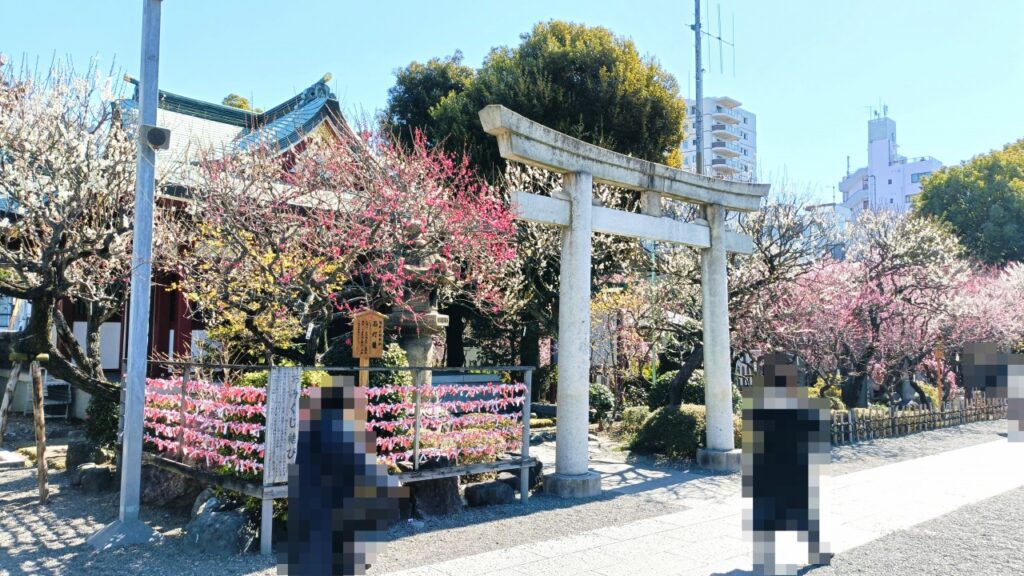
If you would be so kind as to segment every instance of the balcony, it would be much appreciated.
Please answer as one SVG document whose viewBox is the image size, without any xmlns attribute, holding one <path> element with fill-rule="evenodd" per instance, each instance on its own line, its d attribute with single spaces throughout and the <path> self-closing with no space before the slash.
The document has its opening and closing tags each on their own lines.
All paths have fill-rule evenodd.
<svg viewBox="0 0 1024 576">
<path fill-rule="evenodd" d="M 720 97 L 715 99 L 716 104 L 728 109 L 735 108 L 741 106 L 741 102 L 729 97 Z"/>
<path fill-rule="evenodd" d="M 733 159 L 719 158 L 713 158 L 711 162 L 712 168 L 720 174 L 732 175 L 742 171 L 743 167 L 741 163 Z"/>
<path fill-rule="evenodd" d="M 742 116 L 735 110 L 725 108 L 721 108 L 711 112 L 712 119 L 717 122 L 721 122 L 729 124 L 738 124 L 742 122 Z"/>
<path fill-rule="evenodd" d="M 742 136 L 740 130 L 734 126 L 725 124 L 718 123 L 711 126 L 712 135 L 722 140 L 731 141 L 739 140 Z"/>
<path fill-rule="evenodd" d="M 743 154 L 743 150 L 737 143 L 722 141 L 713 141 L 711 145 L 712 151 L 720 156 L 730 158 L 739 156 Z"/>
</svg>

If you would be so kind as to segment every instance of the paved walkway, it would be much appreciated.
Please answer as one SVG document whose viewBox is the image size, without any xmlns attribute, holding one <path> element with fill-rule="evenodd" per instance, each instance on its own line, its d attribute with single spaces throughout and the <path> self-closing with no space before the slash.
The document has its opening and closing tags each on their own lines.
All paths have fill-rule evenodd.
<svg viewBox="0 0 1024 576">
<path fill-rule="evenodd" d="M 588 575 L 607 576 L 746 574 L 751 570 L 751 547 L 743 535 L 739 475 L 698 477 L 680 485 L 678 477 L 635 469 L 626 464 L 597 462 L 592 466 L 604 474 L 604 490 L 619 493 L 645 492 L 646 496 L 681 505 L 680 511 L 621 525 L 450 560 L 390 574 L 394 576 Z M 904 529 L 1024 485 L 1024 446 L 1002 440 L 822 479 L 823 533 L 833 552 L 840 553 L 897 530 Z M 803 565 L 802 551 L 794 540 L 789 546 L 780 536 L 778 562 Z"/>
</svg>

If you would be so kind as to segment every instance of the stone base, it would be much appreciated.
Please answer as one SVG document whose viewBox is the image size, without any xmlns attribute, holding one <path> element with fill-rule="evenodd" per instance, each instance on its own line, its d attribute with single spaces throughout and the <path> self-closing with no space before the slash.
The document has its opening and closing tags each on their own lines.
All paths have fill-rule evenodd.
<svg viewBox="0 0 1024 576">
<path fill-rule="evenodd" d="M 741 469 L 742 455 L 742 449 L 737 449 L 726 451 L 699 448 L 697 452 L 697 462 L 699 467 L 709 470 L 721 472 L 739 472 Z"/>
<path fill-rule="evenodd" d="M 601 491 L 601 475 L 593 471 L 580 475 L 574 475 L 552 474 L 544 477 L 544 493 L 562 498 L 585 498 L 599 495 Z"/>
<path fill-rule="evenodd" d="M 116 520 L 88 538 L 86 542 L 99 551 L 105 550 L 120 546 L 147 543 L 155 543 L 162 540 L 162 535 L 151 528 L 140 520 L 134 520 L 128 521 Z"/>
<path fill-rule="evenodd" d="M 24 468 L 26 465 L 26 460 L 21 454 L 5 450 L 0 450 L 0 468 Z"/>
</svg>

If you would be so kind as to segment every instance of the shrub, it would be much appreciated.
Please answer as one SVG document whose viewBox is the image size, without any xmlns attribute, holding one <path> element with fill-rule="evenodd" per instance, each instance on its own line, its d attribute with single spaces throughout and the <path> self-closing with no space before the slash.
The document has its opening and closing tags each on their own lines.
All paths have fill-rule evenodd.
<svg viewBox="0 0 1024 576">
<path fill-rule="evenodd" d="M 531 430 L 542 429 L 550 428 L 555 426 L 556 422 L 554 419 L 548 418 L 530 418 L 530 424 Z"/>
<path fill-rule="evenodd" d="M 941 396 L 937 388 L 931 384 L 923 383 L 918 383 L 918 385 L 925 393 L 931 402 L 931 406 L 933 410 L 939 410 L 941 407 Z M 920 403 L 920 399 L 915 394 L 914 400 Z"/>
<path fill-rule="evenodd" d="M 620 431 L 624 434 L 630 437 L 634 437 L 639 431 L 646 419 L 650 416 L 651 412 L 647 406 L 632 406 L 627 408 L 623 411 L 620 426 Z"/>
<path fill-rule="evenodd" d="M 652 454 L 661 454 L 676 459 L 692 459 L 696 457 L 697 449 L 706 447 L 706 409 L 703 405 L 681 404 L 676 411 L 668 407 L 662 407 L 652 413 L 643 423 L 630 445 L 631 449 L 638 452 Z M 734 439 L 736 448 L 742 448 L 743 425 L 741 416 L 734 415 L 733 420 Z"/>
<path fill-rule="evenodd" d="M 594 416 L 594 421 L 600 422 L 606 420 L 614 406 L 614 397 L 610 389 L 606 385 L 595 383 L 591 383 L 589 389 L 589 404 Z"/>
<path fill-rule="evenodd" d="M 623 407 L 647 406 L 649 401 L 648 399 L 652 389 L 653 388 L 648 378 L 640 374 L 633 374 L 626 378 L 622 384 L 622 399 Z"/>
<path fill-rule="evenodd" d="M 117 401 L 96 395 L 91 395 L 86 411 L 85 430 L 87 438 L 101 447 L 110 448 L 117 444 L 119 417 L 119 405 Z"/>
<path fill-rule="evenodd" d="M 740 449 L 743 445 L 743 422 L 742 417 L 738 415 L 734 415 L 733 421 L 734 437 L 735 448 Z"/>
<path fill-rule="evenodd" d="M 681 392 L 681 404 L 705 405 L 705 382 L 703 369 L 695 369 L 687 383 L 683 385 Z M 652 411 L 668 405 L 671 384 L 678 371 L 671 371 L 659 376 L 657 383 L 652 389 L 648 397 L 648 406 Z M 742 396 L 738 387 L 733 382 L 732 389 L 732 396 L 733 412 L 738 414 L 742 401 Z"/>
<path fill-rule="evenodd" d="M 663 454 L 671 458 L 682 458 L 691 459 L 695 457 L 697 449 L 703 445 L 706 427 L 705 406 L 682 404 L 678 408 L 664 407 L 655 410 L 645 421 L 631 443 L 630 448 L 638 452 Z"/>
<path fill-rule="evenodd" d="M 823 379 L 818 379 L 814 386 L 809 387 L 809 397 L 814 398 L 823 397 L 828 399 L 830 405 L 830 409 L 835 410 L 846 410 L 846 406 L 841 397 L 841 387 L 833 385 L 826 390 L 824 397 L 821 393 L 825 383 Z"/>
<path fill-rule="evenodd" d="M 668 404 L 669 400 L 669 392 L 672 382 L 679 371 L 672 370 L 659 375 L 655 383 L 651 386 L 646 398 L 646 403 L 649 409 L 653 411 Z"/>
</svg>

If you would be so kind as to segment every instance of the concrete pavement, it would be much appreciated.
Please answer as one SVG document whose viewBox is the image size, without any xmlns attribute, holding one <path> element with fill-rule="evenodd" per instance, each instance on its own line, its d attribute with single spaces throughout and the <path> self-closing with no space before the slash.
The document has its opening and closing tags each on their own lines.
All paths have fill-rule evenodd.
<svg viewBox="0 0 1024 576">
<path fill-rule="evenodd" d="M 593 462 L 591 468 L 602 473 L 602 485 L 607 492 L 623 494 L 642 492 L 647 496 L 680 505 L 680 511 L 608 528 L 457 558 L 390 574 L 397 576 L 583 575 L 610 576 L 744 574 L 751 570 L 752 549 L 742 530 L 743 501 L 740 495 L 740 475 L 709 476 L 672 474 L 635 468 L 625 463 Z M 1024 485 L 1024 446 L 1000 440 L 822 479 L 823 534 L 832 552 L 843 552 L 897 530 L 904 529 Z M 794 539 L 790 542 L 779 536 L 778 563 L 804 565 L 805 551 Z"/>
</svg>

